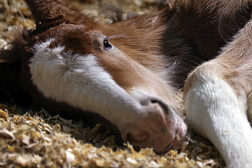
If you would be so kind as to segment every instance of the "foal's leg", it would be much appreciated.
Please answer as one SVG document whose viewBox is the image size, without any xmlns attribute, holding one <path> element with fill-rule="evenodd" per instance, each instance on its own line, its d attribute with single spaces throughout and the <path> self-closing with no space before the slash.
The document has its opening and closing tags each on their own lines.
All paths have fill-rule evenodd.
<svg viewBox="0 0 252 168">
<path fill-rule="evenodd" d="M 190 125 L 199 133 L 210 140 L 220 152 L 228 167 L 233 168 L 252 168 L 252 130 L 248 118 L 252 119 L 252 96 L 251 98 L 252 88 L 252 20 L 245 25 L 245 26 L 234 38 L 233 42 L 230 43 L 217 58 L 206 63 L 200 66 L 191 74 L 186 82 L 184 93 L 186 113 Z"/>
</svg>

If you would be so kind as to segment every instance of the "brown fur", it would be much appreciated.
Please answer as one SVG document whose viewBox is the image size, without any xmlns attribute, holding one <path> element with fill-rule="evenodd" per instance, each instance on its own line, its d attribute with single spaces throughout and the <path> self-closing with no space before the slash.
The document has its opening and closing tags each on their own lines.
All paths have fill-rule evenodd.
<svg viewBox="0 0 252 168">
<path fill-rule="evenodd" d="M 171 0 L 169 5 L 164 9 L 158 12 L 154 12 L 109 25 L 102 25 L 93 21 L 87 17 L 74 10 L 68 8 L 59 0 L 55 1 L 51 0 L 26 0 L 35 18 L 37 26 L 35 30 L 25 30 L 13 43 L 13 48 L 9 50 L 1 50 L 0 55 L 1 61 L 7 62 L 0 65 L 0 73 L 1 79 L 5 82 L 0 84 L 0 89 L 9 91 L 21 101 L 25 95 L 30 103 L 45 107 L 53 111 L 65 111 L 65 106 L 74 111 L 74 108 L 47 99 L 42 95 L 32 83 L 31 76 L 28 65 L 30 59 L 33 55 L 32 48 L 35 43 L 42 42 L 52 37 L 56 40 L 50 46 L 64 45 L 66 50 L 85 55 L 91 53 L 97 56 L 100 65 L 108 72 L 119 85 L 127 91 L 129 91 L 134 87 L 141 87 L 154 92 L 170 106 L 174 109 L 178 110 L 175 100 L 175 94 L 176 90 L 183 87 L 186 78 L 193 69 L 204 62 L 216 57 L 223 47 L 229 43 L 233 37 L 251 18 L 252 4 L 251 0 L 238 1 L 236 0 L 218 0 L 214 1 L 202 0 Z M 251 59 L 251 55 L 247 53 L 243 53 L 239 58 L 240 53 L 251 46 L 251 41 L 245 43 L 241 38 L 224 51 L 223 56 L 218 57 L 227 69 L 222 71 L 234 73 L 223 74 L 225 78 L 230 78 L 230 82 L 235 83 L 241 78 L 233 78 L 239 73 L 243 73 L 245 85 L 243 87 L 247 89 L 246 82 L 251 82 L 251 61 L 244 62 Z M 106 35 L 114 46 L 121 50 L 115 55 L 108 55 L 102 51 L 102 34 Z M 241 33 L 251 36 L 251 29 L 247 25 Z M 250 87 L 247 92 L 251 91 Z M 235 50 L 238 48 L 242 50 Z"/>
</svg>

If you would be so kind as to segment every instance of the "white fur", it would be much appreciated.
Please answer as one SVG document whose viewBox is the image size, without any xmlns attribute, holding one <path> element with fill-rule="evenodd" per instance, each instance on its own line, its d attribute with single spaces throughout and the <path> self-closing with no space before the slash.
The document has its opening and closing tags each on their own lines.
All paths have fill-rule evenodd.
<svg viewBox="0 0 252 168">
<path fill-rule="evenodd" d="M 212 142 L 218 149 L 225 160 L 228 167 L 231 168 L 252 168 L 252 130 L 248 121 L 246 113 L 247 107 L 246 109 L 247 98 L 245 94 L 239 97 L 238 98 L 232 89 L 224 80 L 220 79 L 213 74 L 208 74 L 202 73 L 205 75 L 198 76 L 193 82 L 191 88 L 188 93 L 185 100 L 185 106 L 188 120 L 192 127 L 198 132 L 202 135 L 211 140 Z"/>
<path fill-rule="evenodd" d="M 52 40 L 49 40 L 45 42 L 34 46 L 34 57 L 31 59 L 30 68 L 33 83 L 45 97 L 50 98 L 59 102 L 63 102 L 86 111 L 96 112 L 119 127 L 118 125 L 124 121 L 134 119 L 134 116 L 137 111 L 138 105 L 137 101 L 131 98 L 125 90 L 118 86 L 112 78 L 98 63 L 95 56 L 91 54 L 87 55 L 72 54 L 71 52 L 64 52 L 64 47 L 60 46 L 52 49 L 48 48 Z"/>
</svg>

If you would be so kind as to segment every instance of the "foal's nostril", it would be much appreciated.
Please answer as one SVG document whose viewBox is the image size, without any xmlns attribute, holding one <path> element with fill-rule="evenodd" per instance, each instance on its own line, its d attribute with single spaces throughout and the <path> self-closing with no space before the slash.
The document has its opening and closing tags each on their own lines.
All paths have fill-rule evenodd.
<svg viewBox="0 0 252 168">
<path fill-rule="evenodd" d="M 140 102 L 142 106 L 148 106 L 152 104 L 158 104 L 161 108 L 165 114 L 168 114 L 171 109 L 169 107 L 165 102 L 158 98 L 154 97 L 147 97 L 143 99 L 140 101 Z"/>
<path fill-rule="evenodd" d="M 161 100 L 157 99 L 151 99 L 151 103 L 155 104 L 159 104 L 160 108 L 161 107 L 165 114 L 168 114 L 169 110 L 169 108 L 167 104 Z"/>
</svg>

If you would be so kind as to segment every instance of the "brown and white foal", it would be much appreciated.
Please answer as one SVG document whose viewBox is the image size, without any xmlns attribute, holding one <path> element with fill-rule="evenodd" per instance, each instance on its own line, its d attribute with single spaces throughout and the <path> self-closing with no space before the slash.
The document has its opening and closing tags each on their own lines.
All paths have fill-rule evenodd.
<svg viewBox="0 0 252 168">
<path fill-rule="evenodd" d="M 185 136 L 187 127 L 178 113 L 178 106 L 175 100 L 177 89 L 182 88 L 186 79 L 184 91 L 185 105 L 189 125 L 202 135 L 211 140 L 221 153 L 228 167 L 239 168 L 252 167 L 252 130 L 249 122 L 252 118 L 252 25 L 251 17 L 252 1 L 222 0 L 211 1 L 203 0 L 178 0 L 170 1 L 170 6 L 159 12 L 150 13 L 110 25 L 100 25 L 77 11 L 70 9 L 59 0 L 26 0 L 36 21 L 36 30 L 24 30 L 22 34 L 13 41 L 11 49 L 0 51 L 0 74 L 1 78 L 0 89 L 9 92 L 18 100 L 22 101 L 25 97 L 34 104 L 42 106 L 48 110 L 69 113 L 78 109 L 80 115 L 90 112 L 96 113 L 112 123 L 119 129 L 124 140 L 130 141 L 134 145 L 142 147 L 153 147 L 155 151 L 160 152 L 166 151 L 172 146 L 179 146 Z"/>
</svg>

